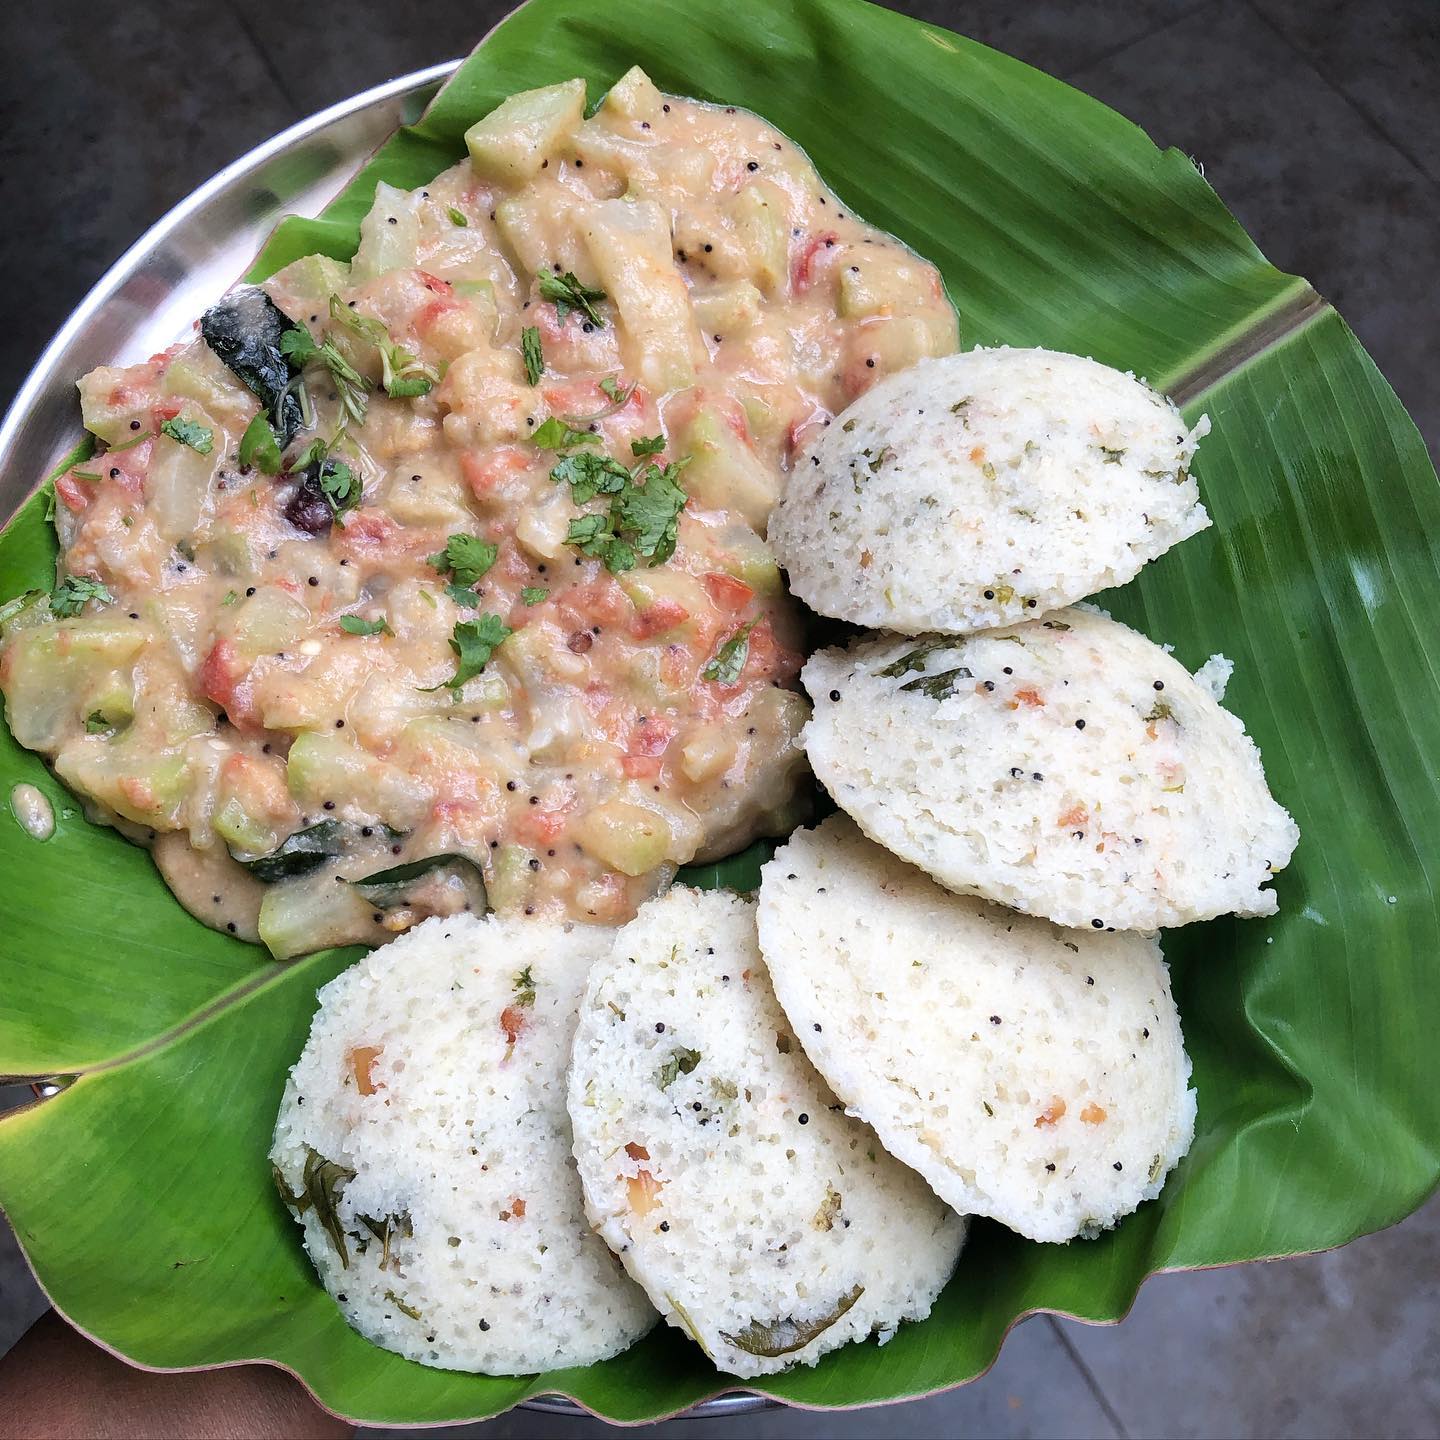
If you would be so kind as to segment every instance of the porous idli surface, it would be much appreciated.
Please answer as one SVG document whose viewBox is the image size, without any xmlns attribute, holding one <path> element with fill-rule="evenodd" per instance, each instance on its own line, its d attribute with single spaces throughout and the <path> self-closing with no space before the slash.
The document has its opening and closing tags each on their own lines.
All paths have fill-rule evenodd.
<svg viewBox="0 0 1440 1440">
<path fill-rule="evenodd" d="M 1043 349 L 980 349 L 927 361 L 883 379 L 838 416 L 795 467 L 770 521 L 769 539 L 795 593 L 821 614 L 899 633 L 964 633 L 1033 618 L 1132 578 L 1146 563 L 1210 524 L 1190 469 L 1208 419 L 1190 428 L 1171 403 L 1138 379 L 1087 358 Z"/>
<path fill-rule="evenodd" d="M 817 830 L 797 832 L 764 869 L 758 911 L 760 943 L 778 998 L 807 1054 L 847 1107 L 873 1127 L 887 1150 L 922 1175 L 941 1198 L 961 1212 L 989 1216 L 1032 1240 L 1057 1241 L 1097 1234 L 1157 1195 L 1192 1140 L 1196 1106 L 1181 1029 L 1160 950 L 1151 935 L 1070 930 L 946 890 L 869 840 L 844 816 L 831 816 Z"/>
<path fill-rule="evenodd" d="M 753 901 L 678 887 L 645 905 L 592 973 L 575 1039 L 568 1097 L 589 1219 L 671 1323 L 691 1336 L 721 1370 L 748 1377 L 815 1362 L 824 1352 L 873 1334 L 884 1344 L 904 1320 L 925 1318 L 954 1265 L 964 1237 L 963 1222 L 914 1173 L 887 1155 L 868 1126 L 847 1115 L 808 1060 L 774 997 L 757 945 Z"/>
<path fill-rule="evenodd" d="M 620 1352 L 651 1327 L 656 1313 L 585 1221 L 565 1104 L 565 1072 L 580 998 L 591 961 L 608 950 L 614 931 L 459 914 L 430 920 L 358 962 L 320 990 L 310 1036 L 285 1089 L 271 1153 L 277 1184 L 304 1229 L 304 1244 L 327 1291 L 353 1327 L 377 1345 L 429 1366 L 494 1374 L 523 1374 L 599 1361 Z"/>
<path fill-rule="evenodd" d="M 1278 902 L 1266 882 L 1290 860 L 1299 830 L 1268 789 L 1258 750 L 1237 720 L 1160 645 L 1088 607 L 1073 607 L 1040 621 L 965 637 L 875 638 L 814 654 L 801 673 L 815 710 L 801 738 L 817 777 L 869 836 L 954 890 L 983 897 L 1071 927 L 1150 930 L 1233 914 L 1272 915 Z"/>
</svg>

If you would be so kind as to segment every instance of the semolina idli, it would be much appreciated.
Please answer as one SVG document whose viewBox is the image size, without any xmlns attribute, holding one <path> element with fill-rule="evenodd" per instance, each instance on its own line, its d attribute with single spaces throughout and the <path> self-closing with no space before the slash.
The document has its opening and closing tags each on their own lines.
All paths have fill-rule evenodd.
<svg viewBox="0 0 1440 1440">
<path fill-rule="evenodd" d="M 793 471 L 770 522 L 768 537 L 796 595 L 823 615 L 902 633 L 965 633 L 1036 617 L 1132 578 L 1149 561 L 1210 524 L 1190 469 L 1208 419 L 1190 427 L 1168 400 L 1134 377 L 1080 356 L 1038 349 L 980 349 L 925 361 L 881 380 L 831 423 Z"/>
<path fill-rule="evenodd" d="M 285 1089 L 271 1154 L 277 1186 L 304 1229 L 304 1243 L 322 1281 L 353 1328 L 378 1345 L 429 1366 L 494 1374 L 522 1374 L 595 1362 L 621 1352 L 652 1326 L 656 1313 L 585 1222 L 565 1105 L 565 1072 L 580 997 L 590 965 L 610 944 L 614 931 L 544 922 L 458 916 L 432 918 L 360 961 L 321 989 L 309 1039 Z"/>
<path fill-rule="evenodd" d="M 721 1370 L 748 1377 L 815 1362 L 822 1353 L 873 1334 L 884 1344 L 903 1320 L 924 1318 L 952 1270 L 963 1240 L 964 1224 L 916 1175 L 886 1154 L 868 1127 L 847 1115 L 811 1065 L 774 997 L 757 946 L 753 903 L 728 894 L 677 887 L 645 905 L 593 971 L 575 1038 L 569 1094 L 576 1153 L 589 1219 L 671 1323 L 690 1335 Z"/>
<path fill-rule="evenodd" d="M 865 838 L 849 818 L 836 815 L 813 831 L 798 831 L 764 869 L 758 909 L 759 942 L 778 998 L 807 1054 L 849 1109 L 872 1126 L 887 1150 L 922 1175 L 941 1198 L 963 1213 L 989 1216 L 1032 1240 L 1057 1241 L 1097 1234 L 1158 1194 L 1192 1139 L 1196 1103 L 1166 968 L 1153 936 L 1072 930 L 951 892 Z"/>
<path fill-rule="evenodd" d="M 1278 908 L 1267 881 L 1287 863 L 1299 839 L 1295 823 L 1269 793 L 1258 750 L 1238 720 L 1169 653 L 1140 634 L 1088 607 L 1073 607 L 1043 620 L 965 637 L 875 638 L 814 654 L 801 674 L 816 708 L 801 738 L 817 777 L 867 834 L 947 886 L 1076 928 L 1154 930 L 1226 914 L 1269 915 Z"/>
</svg>

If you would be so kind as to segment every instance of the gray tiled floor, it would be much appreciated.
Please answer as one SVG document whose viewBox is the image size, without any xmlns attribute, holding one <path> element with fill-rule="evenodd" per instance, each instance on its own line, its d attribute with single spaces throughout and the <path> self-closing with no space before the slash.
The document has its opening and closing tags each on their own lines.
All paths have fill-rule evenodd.
<svg viewBox="0 0 1440 1440">
<path fill-rule="evenodd" d="M 1440 249 L 1440 2 L 1375 3 L 1319 0 L 1132 0 L 1128 3 L 918 0 L 900 7 L 979 38 L 1079 84 L 1204 163 L 1207 175 L 1277 265 L 1308 275 L 1346 314 L 1440 454 L 1440 312 L 1434 280 Z M 422 7 L 351 0 L 163 0 L 128 6 L 56 0 L 27 8 L 0 53 L 0 203 L 12 222 L 0 235 L 0 294 L 10 299 L 0 360 L 0 404 L 8 398 L 40 346 L 101 271 L 152 219 L 226 161 L 294 118 L 372 82 L 466 50 L 504 8 L 479 0 L 426 0 Z M 1194 1435 L 1440 1436 L 1440 1200 L 1400 1226 L 1325 1257 L 1150 1281 L 1126 1323 L 1107 1330 L 1037 1318 L 1014 1332 L 993 1372 L 965 1390 L 887 1411 L 834 1415 L 776 1412 L 724 1422 L 675 1421 L 653 1428 L 658 1436 Z M 0 1351 L 11 1345 L 43 1305 L 7 1231 L 0 1230 Z M 520 1413 L 450 1434 L 585 1437 L 607 1427 Z"/>
</svg>

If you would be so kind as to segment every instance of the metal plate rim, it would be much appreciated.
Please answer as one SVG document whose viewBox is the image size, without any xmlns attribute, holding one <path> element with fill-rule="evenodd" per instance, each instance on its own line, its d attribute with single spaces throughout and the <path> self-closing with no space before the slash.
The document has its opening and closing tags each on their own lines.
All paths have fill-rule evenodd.
<svg viewBox="0 0 1440 1440">
<path fill-rule="evenodd" d="M 170 236 L 247 178 L 337 122 L 392 101 L 406 99 L 449 77 L 462 62 L 451 59 L 384 82 L 305 117 L 236 158 L 171 208 L 120 255 L 93 286 L 41 352 L 22 383 L 0 424 L 0 474 L 10 474 L 23 466 L 22 443 L 30 418 L 38 411 L 56 383 L 74 380 L 62 362 L 72 343 L 92 324 L 121 288 L 137 274 Z M 683 1413 L 692 1417 L 732 1416 L 778 1407 L 779 1402 L 765 1395 L 740 1391 L 712 1396 Z M 552 1414 L 578 1416 L 591 1413 L 573 1399 L 559 1394 L 544 1394 L 521 1401 L 519 1407 Z M 36 466 L 35 480 L 3 515 L 5 524 L 39 483 L 45 470 Z M 41 1083 L 34 1087 L 39 1100 L 59 1092 L 59 1085 Z M 353 157 L 356 168 L 365 158 Z"/>
<path fill-rule="evenodd" d="M 22 382 L 0 423 L 0 474 L 9 474 L 24 463 L 19 442 L 31 415 L 39 409 L 49 388 L 59 379 L 60 361 L 72 342 L 87 329 L 126 282 L 136 275 L 167 238 L 248 176 L 331 125 L 392 100 L 405 98 L 448 78 L 462 62 L 454 58 L 396 78 L 339 101 L 292 124 L 230 162 L 162 215 L 107 268 L 48 342 Z M 6 508 L 3 518 L 6 524 L 36 486 L 31 486 L 16 504 Z"/>
</svg>

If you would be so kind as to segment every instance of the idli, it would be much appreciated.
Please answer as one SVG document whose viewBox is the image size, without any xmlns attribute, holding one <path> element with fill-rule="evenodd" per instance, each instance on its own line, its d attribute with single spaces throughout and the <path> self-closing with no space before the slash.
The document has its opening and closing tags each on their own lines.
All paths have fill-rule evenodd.
<svg viewBox="0 0 1440 1440">
<path fill-rule="evenodd" d="M 671 1323 L 692 1336 L 719 1368 L 744 1377 L 779 1371 L 873 1334 L 884 1344 L 903 1320 L 924 1318 L 952 1270 L 963 1240 L 964 1223 L 913 1173 L 886 1154 L 869 1128 L 847 1115 L 812 1067 L 773 995 L 756 943 L 754 904 L 729 894 L 678 887 L 645 905 L 592 973 L 575 1039 L 568 1097 L 588 1218 Z"/>
<path fill-rule="evenodd" d="M 458 915 L 431 919 L 363 959 L 322 988 L 309 1039 L 285 1089 L 271 1154 L 277 1186 L 304 1229 L 304 1243 L 323 1283 L 353 1328 L 378 1345 L 426 1365 L 494 1374 L 522 1374 L 591 1363 L 621 1352 L 652 1326 L 656 1313 L 585 1222 L 565 1105 L 565 1073 L 579 1000 L 592 959 L 608 950 L 614 931 L 541 922 Z"/>
<path fill-rule="evenodd" d="M 887 1150 L 922 1175 L 941 1198 L 963 1213 L 989 1216 L 1032 1240 L 1057 1241 L 1097 1234 L 1158 1193 L 1191 1141 L 1196 1110 L 1190 1072 L 1164 962 L 1153 936 L 1069 930 L 948 891 L 864 837 L 848 817 L 832 816 L 814 831 L 798 831 L 764 869 L 758 909 L 759 942 L 778 998 L 807 1054 L 849 1109 L 873 1127 Z"/>
<path fill-rule="evenodd" d="M 980 349 L 923 362 L 881 380 L 834 420 L 795 467 L 770 521 L 768 537 L 796 595 L 823 615 L 902 633 L 964 633 L 1033 618 L 1130 579 L 1149 561 L 1210 524 L 1190 471 L 1207 419 L 1191 428 L 1168 400 L 1132 376 L 1080 356 L 1038 349 Z"/>
<path fill-rule="evenodd" d="M 1089 608 L 1073 607 L 1042 620 L 967 637 L 877 638 L 814 654 L 801 674 L 816 708 L 801 738 L 817 777 L 868 835 L 950 887 L 1076 928 L 1155 930 L 1225 914 L 1269 915 L 1278 905 L 1266 882 L 1289 861 L 1299 837 L 1296 825 L 1269 793 L 1258 750 L 1237 720 L 1170 655 L 1142 635 Z"/>
</svg>

